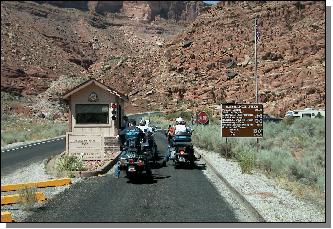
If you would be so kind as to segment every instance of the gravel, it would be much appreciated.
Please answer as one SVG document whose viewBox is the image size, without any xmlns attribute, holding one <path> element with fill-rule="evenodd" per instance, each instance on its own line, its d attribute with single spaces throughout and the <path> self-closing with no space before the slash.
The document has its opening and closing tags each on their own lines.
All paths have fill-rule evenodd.
<svg viewBox="0 0 333 229">
<path fill-rule="evenodd" d="M 237 162 L 236 162 L 222 158 L 218 153 L 206 151 L 195 147 L 195 151 L 204 156 L 221 174 L 228 182 L 242 194 L 267 222 L 325 222 L 325 211 L 320 209 L 313 204 L 305 202 L 299 199 L 290 192 L 279 187 L 273 180 L 269 179 L 264 175 L 258 172 L 253 172 L 253 174 L 242 174 L 241 170 Z M 225 195 L 224 189 L 221 192 L 222 182 L 211 177 L 209 170 L 205 174 L 212 182 L 221 193 L 221 195 Z"/>
<path fill-rule="evenodd" d="M 220 179 L 213 171 L 208 165 L 205 170 L 203 170 L 204 175 L 208 178 L 208 179 L 216 188 L 220 194 L 230 205 L 233 209 L 233 213 L 234 213 L 236 218 L 241 222 L 257 222 L 257 219 L 244 207 L 242 203 L 239 203 L 239 202 L 233 193 L 229 191 Z M 200 161 L 199 163 L 205 163 L 201 161 Z"/>
<path fill-rule="evenodd" d="M 42 181 L 52 179 L 57 179 L 45 173 L 45 167 L 46 159 L 35 163 L 33 163 L 28 166 L 21 168 L 10 174 L 1 177 L 1 185 L 10 184 L 15 184 L 20 183 Z M 17 204 L 7 205 L 1 206 L 1 211 L 8 211 L 12 213 L 12 218 L 17 222 L 24 222 L 24 219 L 35 211 L 42 209 L 45 203 L 36 203 L 32 208 L 28 209 L 24 208 L 21 204 Z M 48 201 L 52 201 L 54 196 L 62 192 L 70 187 L 70 185 L 65 186 L 54 187 L 42 188 L 38 188 L 37 191 L 44 193 Z M 0 196 L 14 194 L 18 194 L 18 191 L 12 191 L 10 192 L 2 192 Z M 74 183 L 81 181 L 81 178 L 73 178 L 70 180 Z"/>
</svg>

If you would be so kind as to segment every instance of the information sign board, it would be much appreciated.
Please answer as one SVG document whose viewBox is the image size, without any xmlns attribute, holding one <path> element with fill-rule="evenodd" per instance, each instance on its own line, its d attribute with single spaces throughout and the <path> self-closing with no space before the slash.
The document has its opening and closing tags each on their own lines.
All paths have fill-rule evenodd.
<svg viewBox="0 0 333 229">
<path fill-rule="evenodd" d="M 222 137 L 254 137 L 259 138 L 263 137 L 263 104 L 222 104 L 221 121 Z"/>
<path fill-rule="evenodd" d="M 80 157 L 84 160 L 103 160 L 104 156 L 102 144 L 102 136 L 100 135 L 83 135 L 75 134 L 68 132 L 67 133 L 67 137 L 68 145 L 67 152 L 71 155 L 75 156 Z"/>
</svg>

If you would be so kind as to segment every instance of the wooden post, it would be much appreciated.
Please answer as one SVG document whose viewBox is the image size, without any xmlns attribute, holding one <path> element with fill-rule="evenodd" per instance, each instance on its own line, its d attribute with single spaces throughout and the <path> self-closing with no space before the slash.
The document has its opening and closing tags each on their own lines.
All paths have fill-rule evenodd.
<svg viewBox="0 0 333 229">
<path fill-rule="evenodd" d="M 227 161 L 228 156 L 228 152 L 229 154 L 228 149 L 228 145 L 227 136 L 226 138 L 226 146 L 225 150 L 226 148 L 225 153 L 225 157 Z"/>
<path fill-rule="evenodd" d="M 68 119 L 69 123 L 68 121 L 69 127 L 70 128 L 68 128 L 70 133 L 71 132 L 73 131 L 72 128 L 72 109 L 70 101 L 69 103 L 69 115 Z"/>
<path fill-rule="evenodd" d="M 256 143 L 257 147 L 257 154 L 259 150 L 259 138 L 257 138 L 257 145 Z"/>
</svg>

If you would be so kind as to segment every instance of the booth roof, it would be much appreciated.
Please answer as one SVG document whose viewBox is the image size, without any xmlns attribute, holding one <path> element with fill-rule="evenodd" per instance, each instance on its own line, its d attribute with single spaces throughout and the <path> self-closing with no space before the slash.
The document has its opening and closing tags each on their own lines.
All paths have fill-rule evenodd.
<svg viewBox="0 0 333 229">
<path fill-rule="evenodd" d="M 95 79 L 90 79 L 73 88 L 67 92 L 63 95 L 63 99 L 69 99 L 70 96 L 81 90 L 89 85 L 94 84 L 111 93 L 114 94 L 120 98 L 126 101 L 128 101 L 128 97 L 125 95 L 110 87 L 100 82 Z"/>
</svg>

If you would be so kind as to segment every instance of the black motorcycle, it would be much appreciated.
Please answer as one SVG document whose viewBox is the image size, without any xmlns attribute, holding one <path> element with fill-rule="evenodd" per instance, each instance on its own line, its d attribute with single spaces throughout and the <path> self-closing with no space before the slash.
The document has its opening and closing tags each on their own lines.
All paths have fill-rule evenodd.
<svg viewBox="0 0 333 229">
<path fill-rule="evenodd" d="M 151 152 L 148 149 L 147 143 L 145 141 L 141 140 L 139 145 L 134 143 L 136 139 L 129 139 L 126 147 L 124 149 L 121 160 L 121 164 L 126 171 L 126 173 L 127 177 L 131 180 L 133 180 L 139 177 L 144 173 L 149 176 L 151 176 L 151 172 L 150 161 L 152 160 L 153 156 Z"/>
<path fill-rule="evenodd" d="M 146 133 L 146 141 L 143 143 L 144 151 L 149 152 L 149 153 L 152 157 L 151 160 L 155 163 L 157 162 L 159 158 L 158 155 L 157 145 L 155 141 L 154 137 L 151 132 L 147 132 L 149 133 Z"/>
<path fill-rule="evenodd" d="M 180 133 L 182 134 L 178 134 L 173 137 L 169 148 L 171 156 L 171 158 L 174 162 L 175 166 L 182 165 L 190 165 L 192 168 L 194 165 L 195 157 L 194 152 L 193 145 L 191 141 L 191 135 L 188 133 Z"/>
</svg>

